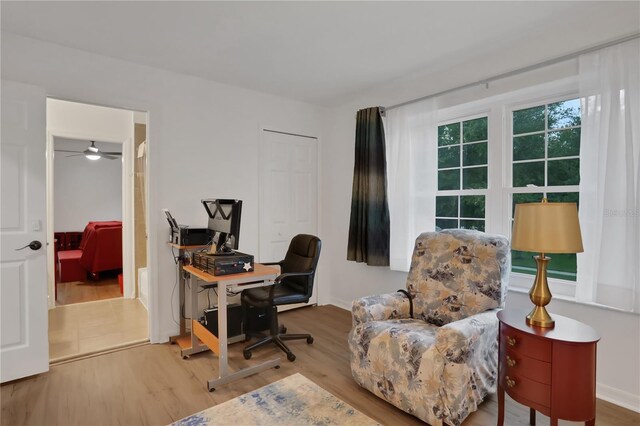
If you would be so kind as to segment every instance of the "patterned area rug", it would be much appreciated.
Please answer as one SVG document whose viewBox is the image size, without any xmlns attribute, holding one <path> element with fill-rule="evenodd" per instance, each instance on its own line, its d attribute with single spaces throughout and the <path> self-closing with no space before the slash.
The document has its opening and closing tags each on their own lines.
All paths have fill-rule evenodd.
<svg viewBox="0 0 640 426">
<path fill-rule="evenodd" d="M 378 425 L 375 421 L 352 407 L 298 373 L 210 408 L 183 419 L 173 424 L 180 426 L 222 425 L 366 425 Z"/>
</svg>

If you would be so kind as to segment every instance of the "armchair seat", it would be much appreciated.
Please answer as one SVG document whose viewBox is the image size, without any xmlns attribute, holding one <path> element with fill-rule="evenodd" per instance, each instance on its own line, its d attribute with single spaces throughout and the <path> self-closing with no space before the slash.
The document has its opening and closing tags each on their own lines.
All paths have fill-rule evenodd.
<svg viewBox="0 0 640 426">
<path fill-rule="evenodd" d="M 351 357 L 351 371 L 356 382 L 377 396 L 432 425 L 460 425 L 471 412 L 475 411 L 486 395 L 496 391 L 498 363 L 498 322 L 496 313 L 504 302 L 510 265 L 510 250 L 507 238 L 468 230 L 449 230 L 420 235 L 416 241 L 406 291 L 391 294 L 363 297 L 352 302 L 353 326 L 348 338 Z"/>
<path fill-rule="evenodd" d="M 309 298 L 304 294 L 282 285 L 277 285 L 273 290 L 273 300 L 276 305 L 292 304 L 299 303 L 307 303 Z M 270 299 L 270 288 L 266 287 L 259 287 L 243 291 L 242 296 L 245 302 L 255 307 L 262 308 L 271 306 L 272 303 Z"/>
</svg>

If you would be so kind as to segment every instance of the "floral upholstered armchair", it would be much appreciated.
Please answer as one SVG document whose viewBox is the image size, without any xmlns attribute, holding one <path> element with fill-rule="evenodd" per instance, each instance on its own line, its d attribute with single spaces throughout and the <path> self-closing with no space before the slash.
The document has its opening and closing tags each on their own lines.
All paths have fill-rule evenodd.
<svg viewBox="0 0 640 426">
<path fill-rule="evenodd" d="M 469 230 L 446 230 L 421 234 L 416 241 L 406 288 L 396 293 L 366 297 L 354 301 L 352 307 L 353 327 L 349 335 L 352 374 L 358 384 L 386 401 L 432 425 L 460 425 L 470 412 L 475 411 L 486 395 L 496 391 L 498 355 L 498 322 L 496 313 L 504 302 L 510 265 L 510 243 L 505 237 Z"/>
</svg>

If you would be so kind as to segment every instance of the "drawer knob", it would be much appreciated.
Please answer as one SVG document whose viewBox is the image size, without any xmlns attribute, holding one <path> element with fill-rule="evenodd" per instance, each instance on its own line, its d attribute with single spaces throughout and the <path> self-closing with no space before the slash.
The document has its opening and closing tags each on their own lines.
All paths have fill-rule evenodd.
<svg viewBox="0 0 640 426">
<path fill-rule="evenodd" d="M 505 379 L 508 388 L 513 388 L 516 384 L 515 380 L 512 379 L 508 376 L 506 376 Z"/>
<path fill-rule="evenodd" d="M 516 343 L 516 339 L 512 337 L 506 336 L 508 346 L 512 347 L 515 346 Z"/>
<path fill-rule="evenodd" d="M 514 367 L 516 365 L 516 361 L 514 359 L 507 355 L 506 357 L 507 365 L 510 367 Z"/>
</svg>

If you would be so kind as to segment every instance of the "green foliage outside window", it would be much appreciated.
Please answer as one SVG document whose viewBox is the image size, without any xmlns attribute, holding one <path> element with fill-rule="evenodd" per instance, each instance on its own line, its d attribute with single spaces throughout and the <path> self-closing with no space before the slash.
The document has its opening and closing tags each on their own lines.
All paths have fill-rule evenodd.
<svg viewBox="0 0 640 426">
<path fill-rule="evenodd" d="M 513 193 L 512 217 L 515 213 L 515 205 L 521 203 L 540 202 L 545 194 L 549 202 L 579 202 L 579 192 L 549 192 L 558 186 L 575 186 L 579 185 L 580 151 L 580 104 L 578 99 L 574 99 L 520 110 L 513 112 L 513 157 L 512 174 L 514 190 L 532 185 L 539 187 L 541 192 L 531 193 Z M 548 277 L 576 281 L 576 254 L 546 254 L 553 259 L 549 264 Z M 512 250 L 512 271 L 535 275 L 536 266 L 532 256 L 537 254 Z"/>
</svg>

